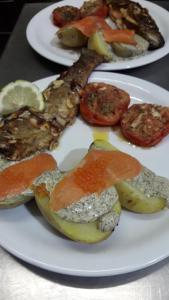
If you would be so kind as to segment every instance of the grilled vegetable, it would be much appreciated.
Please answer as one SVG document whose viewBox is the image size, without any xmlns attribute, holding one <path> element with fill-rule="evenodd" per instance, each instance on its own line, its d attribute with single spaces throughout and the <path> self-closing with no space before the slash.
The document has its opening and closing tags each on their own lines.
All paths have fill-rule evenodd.
<svg viewBox="0 0 169 300">
<path fill-rule="evenodd" d="M 121 122 L 121 129 L 124 136 L 131 142 L 137 145 L 144 147 L 150 147 L 155 145 L 159 143 L 165 136 L 169 134 L 169 107 L 146 103 L 140 104 L 134 104 L 126 111 L 122 117 Z"/>
<path fill-rule="evenodd" d="M 52 11 L 52 17 L 54 25 L 59 26 L 57 27 L 62 27 L 67 24 L 71 22 L 72 21 L 79 20 L 81 17 L 80 9 L 76 7 L 68 5 L 64 5 L 66 6 L 58 7 Z"/>
<path fill-rule="evenodd" d="M 100 82 L 99 83 L 88 83 L 82 91 L 80 99 L 80 111 L 83 118 L 89 123 L 103 126 L 107 126 L 116 125 L 120 120 L 122 115 L 127 109 L 130 102 L 130 97 L 128 93 L 123 90 L 116 87 L 112 85 Z"/>
</svg>

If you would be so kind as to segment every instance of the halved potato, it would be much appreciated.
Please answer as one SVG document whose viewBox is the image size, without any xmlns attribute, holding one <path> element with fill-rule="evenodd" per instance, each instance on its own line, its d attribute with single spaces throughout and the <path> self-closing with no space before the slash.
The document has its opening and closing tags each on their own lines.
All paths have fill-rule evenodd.
<svg viewBox="0 0 169 300">
<path fill-rule="evenodd" d="M 0 201 L 0 208 L 14 208 L 20 205 L 24 204 L 34 198 L 33 192 L 32 195 L 24 195 L 24 194 L 9 198 L 7 198 L 3 200 Z"/>
<path fill-rule="evenodd" d="M 165 208 L 166 206 L 166 200 L 164 197 L 160 196 L 157 197 L 147 196 L 141 191 L 142 187 L 140 185 L 140 189 L 137 188 L 133 186 L 130 182 L 131 181 L 123 181 L 116 184 L 115 183 L 115 188 L 116 188 L 119 195 L 119 200 L 123 208 L 125 208 L 128 210 L 139 213 L 154 213 L 159 211 Z M 92 148 L 97 149 L 118 150 L 108 142 L 104 141 L 98 141 L 96 140 L 91 146 Z M 145 180 L 145 184 L 149 184 Z M 138 183 L 137 186 L 138 188 Z"/>
<path fill-rule="evenodd" d="M 49 197 L 48 193 L 45 189 L 43 185 L 34 188 L 36 202 L 42 214 L 49 223 L 51 225 L 61 233 L 65 235 L 67 237 L 75 241 L 78 241 L 84 243 L 97 243 L 108 238 L 111 235 L 112 231 L 107 231 L 103 232 L 98 229 L 98 223 L 97 221 L 90 223 L 86 223 L 84 224 L 67 221 L 61 218 L 54 212 L 49 208 Z M 120 205 L 118 202 L 115 205 L 114 209 L 118 212 L 121 210 Z"/>
<path fill-rule="evenodd" d="M 149 44 L 145 39 L 140 36 L 136 34 L 135 37 L 135 41 L 137 42 L 136 46 L 122 43 L 116 43 L 118 42 L 111 43 L 114 52 L 117 56 L 124 57 L 122 58 L 132 57 L 143 54 L 144 53 L 148 50 Z"/>
<path fill-rule="evenodd" d="M 81 33 L 81 31 L 73 27 L 64 27 L 57 31 L 57 34 L 58 38 L 63 45 L 67 47 L 74 48 L 82 47 L 82 46 L 86 45 L 87 41 L 87 37 Z"/>
<path fill-rule="evenodd" d="M 119 200 L 122 206 L 128 210 L 139 213 L 154 213 L 159 211 L 165 208 L 166 206 L 166 201 L 164 198 L 160 197 L 149 197 L 144 195 L 144 193 L 132 186 L 129 182 L 125 181 L 115 185 L 119 195 Z"/>
<path fill-rule="evenodd" d="M 107 61 L 111 61 L 113 58 L 113 54 L 111 48 L 111 47 L 104 39 L 103 35 L 101 31 L 96 31 L 88 40 L 88 49 L 94 50 L 95 51 L 99 54 L 104 56 L 104 57 Z"/>
</svg>

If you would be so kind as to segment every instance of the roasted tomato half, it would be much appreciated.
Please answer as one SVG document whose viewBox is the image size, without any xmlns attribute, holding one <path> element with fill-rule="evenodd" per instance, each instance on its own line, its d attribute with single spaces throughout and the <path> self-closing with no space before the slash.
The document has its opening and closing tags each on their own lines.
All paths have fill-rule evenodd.
<svg viewBox="0 0 169 300">
<path fill-rule="evenodd" d="M 108 15 L 108 7 L 104 2 L 103 0 L 92 0 L 88 1 L 85 1 L 81 7 L 80 9 L 81 13 L 81 17 L 83 18 L 87 16 L 98 16 L 104 18 Z"/>
<path fill-rule="evenodd" d="M 144 147 L 148 147 L 153 146 L 157 144 L 161 141 L 163 137 L 169 134 L 169 107 L 164 107 L 159 105 L 155 105 L 146 103 L 147 104 L 135 104 L 131 106 L 128 110 L 123 116 L 121 122 L 121 127 L 123 135 L 131 142 L 137 145 Z"/>
<path fill-rule="evenodd" d="M 57 7 L 57 8 L 53 10 L 52 14 L 54 26 L 55 25 L 59 27 L 62 27 L 67 24 L 71 22 L 71 21 L 75 21 L 80 19 L 81 18 L 80 9 L 76 7 L 67 5 L 68 6 Z"/>
<path fill-rule="evenodd" d="M 92 124 L 100 125 L 105 126 L 109 126 L 117 124 L 121 118 L 123 113 L 126 111 L 130 102 L 130 97 L 128 93 L 116 87 L 109 84 L 103 83 L 88 83 L 81 93 L 80 108 L 81 116 L 88 122 Z"/>
</svg>

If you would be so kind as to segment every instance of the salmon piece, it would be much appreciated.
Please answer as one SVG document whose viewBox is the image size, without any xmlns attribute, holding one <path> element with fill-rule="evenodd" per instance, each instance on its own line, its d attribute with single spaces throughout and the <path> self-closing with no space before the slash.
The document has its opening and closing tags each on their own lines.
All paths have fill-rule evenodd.
<svg viewBox="0 0 169 300">
<path fill-rule="evenodd" d="M 29 188 L 34 180 L 44 172 L 46 171 L 53 170 L 57 167 L 57 163 L 56 162 L 52 156 L 46 153 L 42 153 L 37 155 L 32 158 L 22 161 L 10 166 L 3 170 L 0 174 L 0 200 L 9 197 L 15 196 L 22 193 L 23 192 L 28 188 Z"/>
<path fill-rule="evenodd" d="M 95 16 L 89 16 L 77 21 L 73 21 L 64 27 L 74 27 L 81 31 L 85 36 L 89 37 L 94 33 L 97 31 L 101 30 L 105 39 L 105 41 L 110 42 L 116 42 L 129 44 L 136 45 L 136 42 L 134 38 L 135 34 L 134 30 L 124 29 L 112 29 L 106 22 L 103 18 Z"/>
<path fill-rule="evenodd" d="M 87 196 L 95 192 L 100 193 L 104 190 L 123 180 L 129 179 L 135 177 L 141 172 L 142 168 L 141 164 L 137 160 L 131 156 L 122 152 L 118 151 L 91 150 L 85 157 L 76 169 L 72 171 L 61 180 L 55 187 L 51 193 L 50 198 L 50 206 L 52 210 L 57 211 L 63 208 L 67 207 L 73 203 L 78 202 L 82 197 Z"/>
</svg>

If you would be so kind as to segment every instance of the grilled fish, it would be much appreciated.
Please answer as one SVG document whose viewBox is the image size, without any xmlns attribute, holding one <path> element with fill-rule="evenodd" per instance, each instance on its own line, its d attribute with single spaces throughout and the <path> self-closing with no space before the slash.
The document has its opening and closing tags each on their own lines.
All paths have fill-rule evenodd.
<svg viewBox="0 0 169 300">
<path fill-rule="evenodd" d="M 128 0 L 106 0 L 109 5 L 109 14 L 110 18 L 114 21 L 117 27 L 122 29 L 123 28 L 134 29 L 137 34 L 141 36 L 149 42 L 149 50 L 153 50 L 159 48 L 163 46 L 165 42 L 163 37 L 159 30 L 159 29 L 154 19 L 150 16 L 149 11 L 145 8 L 144 8 L 138 3 Z"/>
<path fill-rule="evenodd" d="M 19 110 L 9 115 L 0 121 L 0 155 L 9 160 L 20 160 L 34 154 L 39 151 L 50 150 L 54 149 L 58 143 L 59 138 L 66 126 L 67 126 L 73 122 L 78 112 L 79 96 L 79 90 L 84 87 L 87 82 L 89 76 L 95 67 L 99 64 L 103 62 L 103 57 L 90 50 L 84 49 L 78 61 L 67 71 L 61 74 L 59 78 L 51 83 L 49 87 L 43 91 L 45 102 L 45 108 L 43 112 L 37 112 L 26 107 Z"/>
</svg>

